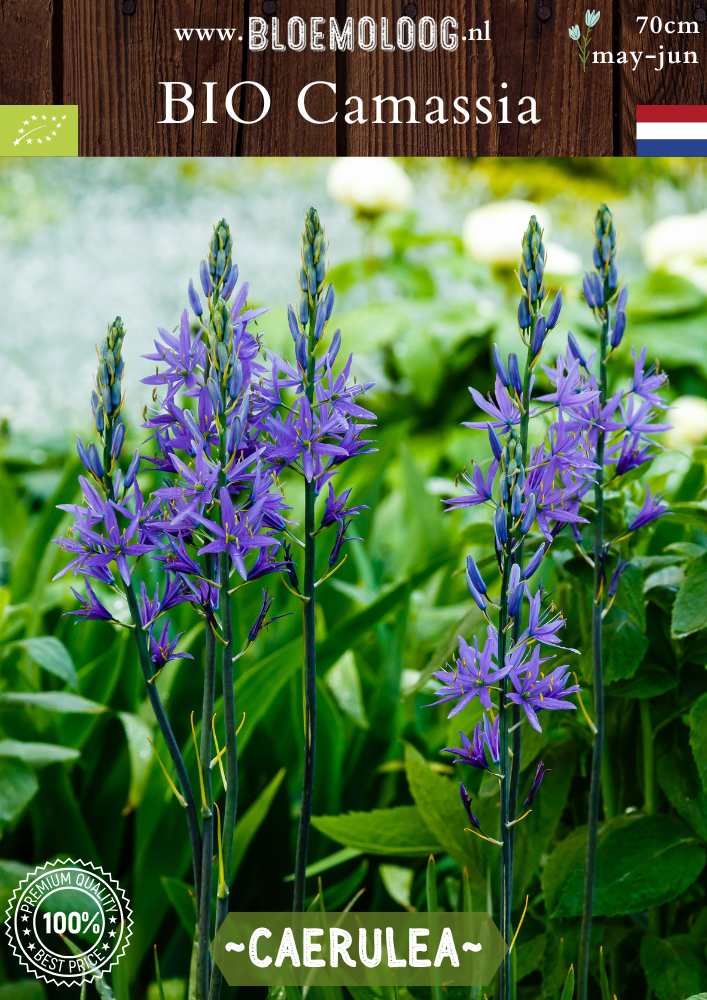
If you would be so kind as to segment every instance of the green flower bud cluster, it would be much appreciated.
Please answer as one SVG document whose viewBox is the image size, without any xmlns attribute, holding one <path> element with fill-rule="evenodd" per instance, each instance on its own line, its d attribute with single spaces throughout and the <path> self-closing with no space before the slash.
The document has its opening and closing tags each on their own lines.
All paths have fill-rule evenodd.
<svg viewBox="0 0 707 1000">
<path fill-rule="evenodd" d="M 300 274 L 301 301 L 299 319 L 303 328 L 307 326 L 311 318 L 316 316 L 317 305 L 322 291 L 326 274 L 326 238 L 316 209 L 310 208 L 307 213 L 302 238 L 302 262 Z"/>
<path fill-rule="evenodd" d="M 210 245 L 208 265 L 211 283 L 216 290 L 228 280 L 232 266 L 232 240 L 228 223 L 222 219 L 215 225 Z"/>
<path fill-rule="evenodd" d="M 92 394 L 91 401 L 96 428 L 99 435 L 103 436 L 117 421 L 122 407 L 122 390 L 121 381 L 124 365 L 122 354 L 122 347 L 125 334 L 123 323 L 119 316 L 109 325 L 105 341 L 97 348 L 98 366 L 95 389 Z"/>
<path fill-rule="evenodd" d="M 541 305 L 546 293 L 543 286 L 543 282 L 546 259 L 546 249 L 542 240 L 543 232 L 535 215 L 532 215 L 522 241 L 522 253 L 519 278 L 530 309 Z"/>
<path fill-rule="evenodd" d="M 595 221 L 595 231 L 596 241 L 593 256 L 593 260 L 595 268 L 610 293 L 616 290 L 618 283 L 618 279 L 616 263 L 616 232 L 611 211 L 605 203 L 598 210 Z"/>
</svg>

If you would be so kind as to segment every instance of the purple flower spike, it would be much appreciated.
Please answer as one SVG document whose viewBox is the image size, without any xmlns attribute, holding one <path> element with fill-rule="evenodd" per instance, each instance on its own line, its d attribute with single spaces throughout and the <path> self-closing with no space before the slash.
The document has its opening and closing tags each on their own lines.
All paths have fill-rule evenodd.
<svg viewBox="0 0 707 1000">
<path fill-rule="evenodd" d="M 510 383 L 515 392 L 519 395 L 522 393 L 522 381 L 519 368 L 517 355 L 514 353 L 509 354 L 508 368 L 508 372 Z"/>
<path fill-rule="evenodd" d="M 472 556 L 468 555 L 466 562 L 466 571 L 468 583 L 473 586 L 478 593 L 486 595 L 487 589 L 486 584 L 480 573 Z"/>
<path fill-rule="evenodd" d="M 351 494 L 351 489 L 345 490 L 337 497 L 334 491 L 333 485 L 329 482 L 325 508 L 321 522 L 321 527 L 325 527 L 332 524 L 341 522 L 345 519 L 355 516 L 362 511 L 367 509 L 365 505 L 347 506 L 349 498 Z"/>
<path fill-rule="evenodd" d="M 471 804 L 472 800 L 463 783 L 460 786 L 460 795 L 461 801 L 471 825 L 474 829 L 481 831 L 481 826 L 478 819 L 472 810 Z"/>
<path fill-rule="evenodd" d="M 86 594 L 84 597 L 80 592 L 73 588 L 71 588 L 72 593 L 81 606 L 79 609 L 66 612 L 67 614 L 86 619 L 112 621 L 113 617 L 100 601 L 91 586 L 90 581 L 86 580 Z"/>
<path fill-rule="evenodd" d="M 479 649 L 477 642 L 471 647 L 460 635 L 458 639 L 459 656 L 455 658 L 454 667 L 432 674 L 442 685 L 436 693 L 438 698 L 433 704 L 456 702 L 449 714 L 449 718 L 454 717 L 477 697 L 484 708 L 488 711 L 492 708 L 491 694 L 493 686 L 509 672 L 512 666 L 507 664 L 500 668 L 497 662 L 498 641 L 495 628 L 488 626 L 486 640 L 483 649 Z"/>
<path fill-rule="evenodd" d="M 609 599 L 613 598 L 617 593 L 621 577 L 629 565 L 628 561 L 623 559 L 619 559 L 612 575 L 609 585 L 607 595 Z"/>
<path fill-rule="evenodd" d="M 528 562 L 523 571 L 523 579 L 526 580 L 530 579 L 538 569 L 545 553 L 546 547 L 545 543 L 542 543 Z"/>
<path fill-rule="evenodd" d="M 190 280 L 188 287 L 188 297 L 193 312 L 197 317 L 201 317 L 203 314 L 203 307 L 200 299 L 192 281 Z"/>
<path fill-rule="evenodd" d="M 461 763 L 479 769 L 487 769 L 488 765 L 484 745 L 484 739 L 481 724 L 475 727 L 472 741 L 463 732 L 459 733 L 461 746 L 457 748 L 450 747 L 444 748 L 441 752 L 453 755 L 453 763 Z"/>
<path fill-rule="evenodd" d="M 623 338 L 626 327 L 626 314 L 620 310 L 616 315 L 610 338 L 611 347 L 614 349 L 618 348 Z"/>
<path fill-rule="evenodd" d="M 537 319 L 533 333 L 531 344 L 531 352 L 533 359 L 537 358 L 541 351 L 548 333 L 551 328 L 542 316 Z"/>
<path fill-rule="evenodd" d="M 267 624 L 266 619 L 272 605 L 272 599 L 268 594 L 267 590 L 263 588 L 262 593 L 261 606 L 255 620 L 251 626 L 248 633 L 248 642 L 253 643 L 261 631 Z"/>
<path fill-rule="evenodd" d="M 494 344 L 492 348 L 492 356 L 494 367 L 499 379 L 506 388 L 509 387 L 510 383 L 509 373 L 503 361 L 497 346 Z"/>
<path fill-rule="evenodd" d="M 563 301 L 561 290 L 557 292 L 549 311 L 546 323 L 548 331 L 551 331 L 557 324 L 561 312 Z"/>
<path fill-rule="evenodd" d="M 585 370 L 588 370 L 588 363 L 573 333 L 570 331 L 568 334 L 568 344 L 569 350 L 574 359 L 576 359 Z"/>
<path fill-rule="evenodd" d="M 668 512 L 668 508 L 660 496 L 652 496 L 650 489 L 648 487 L 643 505 L 640 511 L 628 524 L 628 531 L 633 532 L 651 523 L 664 515 Z"/>
<path fill-rule="evenodd" d="M 538 792 L 546 774 L 549 772 L 541 759 L 538 763 L 536 770 L 530 789 L 523 803 L 523 808 L 529 808 L 534 800 Z"/>
</svg>

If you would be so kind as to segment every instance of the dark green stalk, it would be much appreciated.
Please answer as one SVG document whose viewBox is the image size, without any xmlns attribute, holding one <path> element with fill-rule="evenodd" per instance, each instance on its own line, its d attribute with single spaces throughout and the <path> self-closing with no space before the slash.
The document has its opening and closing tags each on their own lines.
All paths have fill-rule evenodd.
<svg viewBox="0 0 707 1000">
<path fill-rule="evenodd" d="M 125 585 L 124 589 L 134 628 L 140 663 L 149 701 L 176 771 L 180 789 L 186 804 L 186 812 L 192 855 L 194 885 L 197 898 L 200 891 L 200 876 L 199 861 L 201 857 L 201 839 L 197 818 L 194 796 L 185 763 L 152 675 L 152 666 L 144 633 L 141 626 L 137 600 L 132 585 Z"/>
<path fill-rule="evenodd" d="M 222 678 L 224 703 L 224 721 L 226 733 L 226 774 L 227 786 L 224 811 L 223 836 L 224 867 L 227 881 L 230 877 L 238 800 L 238 765 L 236 711 L 235 702 L 233 660 L 233 636 L 230 598 L 228 594 L 228 581 L 229 563 L 227 554 L 222 553 L 220 570 L 223 606 L 222 612 L 223 648 Z M 221 909 L 228 910 L 228 894 Z"/>
<path fill-rule="evenodd" d="M 656 806 L 655 797 L 654 738 L 650 707 L 650 702 L 646 699 L 640 699 L 639 704 L 642 743 L 643 773 L 644 810 L 647 815 L 654 815 Z"/>
<path fill-rule="evenodd" d="M 227 554 L 222 553 L 220 559 L 220 575 L 222 591 L 222 675 L 224 714 L 224 722 L 226 733 L 226 792 L 224 810 L 222 842 L 223 846 L 223 865 L 225 884 L 219 884 L 217 899 L 215 930 L 218 931 L 228 913 L 230 894 L 230 881 L 235 831 L 237 815 L 239 779 L 233 661 L 233 632 L 231 603 L 228 593 L 228 577 L 229 567 Z M 209 995 L 210 1000 L 217 1000 L 221 993 L 222 976 L 220 971 L 214 964 Z"/>
<path fill-rule="evenodd" d="M 199 758 L 201 775 L 203 784 L 202 823 L 201 888 L 198 911 L 198 955 L 197 964 L 200 995 L 205 999 L 207 995 L 210 969 L 209 945 L 210 941 L 210 923 L 212 894 L 213 828 L 214 823 L 212 785 L 210 764 L 212 747 L 212 722 L 214 706 L 216 662 L 215 653 L 215 641 L 211 625 L 207 623 Z"/>
<path fill-rule="evenodd" d="M 500 838 L 502 845 L 500 897 L 500 931 L 508 949 L 511 939 L 511 918 L 512 886 L 510 877 L 512 864 L 510 819 L 511 797 L 511 765 L 509 753 L 509 706 L 506 702 L 509 689 L 509 680 L 505 676 L 501 682 L 501 693 L 499 708 L 500 792 Z M 505 552 L 503 558 L 503 564 L 498 625 L 498 664 L 504 664 L 506 651 L 506 633 L 508 622 L 508 590 L 511 562 L 509 554 Z M 510 954 L 507 950 L 500 969 L 500 989 L 499 1000 L 510 1000 L 511 990 L 511 969 Z"/>
<path fill-rule="evenodd" d="M 299 912 L 304 909 L 306 872 L 311 816 L 315 758 L 316 728 L 316 669 L 315 586 L 316 547 L 315 536 L 315 512 L 316 490 L 314 482 L 305 481 L 304 570 L 303 592 L 304 604 L 304 641 L 305 651 L 304 702 L 304 727 L 305 747 L 303 787 L 297 839 L 293 904 L 293 912 Z M 314 337 L 315 315 L 313 310 L 310 314 L 308 346 L 307 398 L 311 406 L 314 399 L 315 348 Z"/>
<path fill-rule="evenodd" d="M 512 728 L 513 726 L 511 753 L 510 811 L 511 821 L 515 820 L 518 814 L 517 808 L 521 765 L 521 707 L 513 703 L 512 710 Z M 531 346 L 533 330 L 530 330 L 524 375 L 522 398 L 522 408 L 519 432 L 523 466 L 527 467 L 530 406 L 530 388 L 533 356 Z M 509 876 L 511 899 L 513 890 L 513 869 L 515 834 L 515 826 L 510 828 L 510 872 Z M 514 642 L 520 637 L 523 621 L 521 612 L 514 621 L 513 632 Z M 522 566 L 524 541 L 520 541 L 514 560 Z"/>
<path fill-rule="evenodd" d="M 596 729 L 592 751 L 584 890 L 584 900 L 579 945 L 578 974 L 578 1000 L 587 1000 L 596 858 L 601 791 L 602 758 L 605 735 L 605 717 L 602 637 L 604 570 L 604 482 L 605 432 L 599 427 L 595 457 L 597 468 L 594 494 L 596 511 L 594 527 L 594 591 L 592 615 L 593 682 L 594 692 L 594 720 Z M 607 357 L 609 326 L 609 311 L 607 305 L 602 321 L 598 366 L 599 406 L 603 409 L 607 396 Z"/>
</svg>

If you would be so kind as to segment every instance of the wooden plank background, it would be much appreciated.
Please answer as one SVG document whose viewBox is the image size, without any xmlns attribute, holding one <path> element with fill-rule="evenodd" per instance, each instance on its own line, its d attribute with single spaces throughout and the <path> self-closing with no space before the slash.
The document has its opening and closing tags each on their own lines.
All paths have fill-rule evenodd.
<svg viewBox="0 0 707 1000">
<path fill-rule="evenodd" d="M 665 0 L 647 5 L 643 0 L 595 0 L 602 17 L 592 38 L 596 49 L 696 49 L 700 64 L 671 66 L 658 74 L 654 60 L 643 60 L 635 73 L 628 66 L 590 65 L 585 74 L 567 32 L 570 23 L 583 23 L 586 0 L 425 0 L 31 0 L 0 0 L 0 103 L 77 103 L 80 107 L 80 148 L 82 155 L 541 155 L 545 156 L 632 155 L 635 147 L 635 106 L 639 103 L 707 103 L 705 79 L 707 0 Z M 240 42 L 177 42 L 174 26 L 243 26 L 248 16 L 286 19 L 294 15 L 387 18 L 455 15 L 465 27 L 491 20 L 493 42 L 462 46 L 455 52 L 369 53 L 250 53 Z M 542 122 L 536 126 L 346 125 L 342 119 L 322 127 L 305 123 L 294 109 L 295 95 L 310 80 L 336 81 L 339 112 L 347 94 L 358 94 L 366 101 L 376 94 L 412 95 L 421 105 L 428 94 L 453 95 L 509 94 L 512 106 L 523 93 L 536 95 Z M 221 111 L 218 125 L 203 125 L 199 114 L 187 126 L 161 126 L 161 80 L 216 81 L 218 95 L 243 80 L 258 80 L 270 90 L 274 103 L 266 120 L 255 126 L 237 125 Z M 658 14 L 666 20 L 697 20 L 700 36 L 638 34 L 636 14 Z M 243 88 L 238 106 L 246 117 L 258 115 L 259 99 L 251 88 Z M 312 107 L 321 115 L 334 105 L 334 98 L 323 91 Z"/>
</svg>

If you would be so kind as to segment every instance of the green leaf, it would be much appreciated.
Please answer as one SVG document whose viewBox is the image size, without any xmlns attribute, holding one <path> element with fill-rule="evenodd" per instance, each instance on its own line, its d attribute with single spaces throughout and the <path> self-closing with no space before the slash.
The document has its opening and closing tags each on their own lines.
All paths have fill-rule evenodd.
<svg viewBox="0 0 707 1000">
<path fill-rule="evenodd" d="M 361 856 L 362 851 L 348 848 L 343 848 L 307 866 L 306 871 L 306 875 L 308 878 L 322 873 Z M 292 873 L 286 877 L 285 881 L 290 882 L 294 882 L 294 874 Z"/>
<path fill-rule="evenodd" d="M 142 798 L 153 759 L 153 751 L 150 744 L 151 728 L 141 717 L 135 714 L 126 712 L 119 712 L 118 717 L 123 727 L 128 750 L 131 774 L 128 798 L 123 811 L 130 811 L 138 806 Z"/>
<path fill-rule="evenodd" d="M 689 715 L 690 737 L 690 743 L 693 755 L 703 789 L 707 794 L 707 692 L 694 703 Z"/>
<path fill-rule="evenodd" d="M 45 1000 L 46 993 L 42 985 L 38 981 L 25 979 L 0 986 L 0 1000 Z"/>
<path fill-rule="evenodd" d="M 707 841 L 707 792 L 703 788 L 699 780 L 694 763 L 686 749 L 675 747 L 668 753 L 663 754 L 657 759 L 656 773 L 660 786 L 670 803 L 681 818 L 697 833 L 701 840 Z"/>
<path fill-rule="evenodd" d="M 34 767 L 42 767 L 57 763 L 66 763 L 75 761 L 80 756 L 78 750 L 60 745 L 37 742 L 28 742 L 10 739 L 0 740 L 0 758 L 17 758 Z"/>
<path fill-rule="evenodd" d="M 657 317 L 683 315 L 705 308 L 705 294 L 685 277 L 662 270 L 655 270 L 638 279 L 631 287 L 631 301 L 628 312 L 634 323 L 646 318 L 654 324 Z"/>
<path fill-rule="evenodd" d="M 47 711 L 63 714 L 99 714 L 107 711 L 106 707 L 83 697 L 69 692 L 53 691 L 45 692 L 11 692 L 0 694 L 0 705 L 23 705 L 33 709 L 37 708 Z"/>
<path fill-rule="evenodd" d="M 642 939 L 640 951 L 641 963 L 649 986 L 658 1000 L 673 1000 L 677 997 L 688 996 L 701 988 L 707 980 L 707 967 L 697 951 L 691 938 L 687 935 L 678 935 L 662 940 L 652 935 L 647 935 Z"/>
<path fill-rule="evenodd" d="M 11 895 L 17 885 L 27 874 L 32 868 L 23 863 L 13 860 L 0 860 L 0 861 L 0 913 L 4 914 Z"/>
<path fill-rule="evenodd" d="M 361 729 L 367 729 L 369 725 L 363 700 L 361 684 L 354 654 L 351 650 L 347 650 L 336 662 L 326 674 L 325 681 L 341 711 L 347 716 Z"/>
<path fill-rule="evenodd" d="M 379 809 L 368 812 L 351 812 L 336 816 L 315 816 L 312 821 L 315 828 L 331 839 L 346 846 L 374 854 L 409 856 L 422 856 L 441 851 L 441 846 L 427 828 L 418 809 L 413 806 L 399 806 L 386 809 Z"/>
<path fill-rule="evenodd" d="M 637 567 L 629 565 L 624 573 L 616 602 L 608 614 L 604 623 L 604 640 L 605 660 L 604 673 L 606 684 L 632 677 L 638 669 L 648 648 L 649 643 L 645 633 L 646 623 L 643 590 L 643 574 Z"/>
<path fill-rule="evenodd" d="M 594 900 L 595 916 L 613 916 L 630 914 L 660 905 L 681 895 L 698 877 L 705 863 L 705 850 L 683 824 L 661 816 L 622 816 L 608 822 L 600 829 L 597 854 L 597 879 Z M 584 867 L 586 843 L 586 827 L 577 829 L 556 847 L 545 866 L 542 879 L 548 910 L 553 917 L 576 917 L 582 913 Z"/>
<path fill-rule="evenodd" d="M 574 967 L 571 965 L 568 971 L 566 979 L 563 988 L 560 1000 L 573 1000 L 574 995 L 575 979 Z"/>
<path fill-rule="evenodd" d="M 673 608 L 671 631 L 674 638 L 684 638 L 707 627 L 707 554 L 688 563 L 684 580 L 677 594 Z"/>
<path fill-rule="evenodd" d="M 231 883 L 243 860 L 250 844 L 266 818 L 285 775 L 285 768 L 279 770 L 265 788 L 260 793 L 255 801 L 244 813 L 236 825 L 233 846 L 232 867 L 229 884 Z"/>
<path fill-rule="evenodd" d="M 33 771 L 25 762 L 18 760 L 0 759 L 0 824 L 13 823 L 22 813 L 37 792 L 39 787 L 37 778 Z"/>
<path fill-rule="evenodd" d="M 470 835 L 464 832 L 465 818 L 460 802 L 458 786 L 449 779 L 433 772 L 428 763 L 412 745 L 405 744 L 405 763 L 407 779 L 411 794 L 425 824 L 445 850 L 453 857 L 462 868 L 472 861 L 470 849 Z"/>
<path fill-rule="evenodd" d="M 411 895 L 414 877 L 414 872 L 412 868 L 390 864 L 380 864 L 379 873 L 384 886 L 391 898 L 400 906 L 408 910 L 412 910 Z"/>
<path fill-rule="evenodd" d="M 163 876 L 161 882 L 166 894 L 178 917 L 181 925 L 191 941 L 195 933 L 196 913 L 196 908 L 193 890 L 189 885 L 176 878 Z"/>
<path fill-rule="evenodd" d="M 21 649 L 36 663 L 43 669 L 59 678 L 73 688 L 77 688 L 77 678 L 76 669 L 70 654 L 62 642 L 52 636 L 40 636 L 15 641 L 9 645 L 7 649 Z"/>
<path fill-rule="evenodd" d="M 173 979 L 162 979 L 161 986 L 156 982 L 148 984 L 146 1000 L 184 1000 L 186 989 L 186 984 L 184 980 L 171 978 Z"/>
<path fill-rule="evenodd" d="M 600 946 L 599 951 L 599 971 L 600 985 L 602 996 L 602 1000 L 612 1000 L 609 982 L 607 973 L 604 946 Z"/>
</svg>

